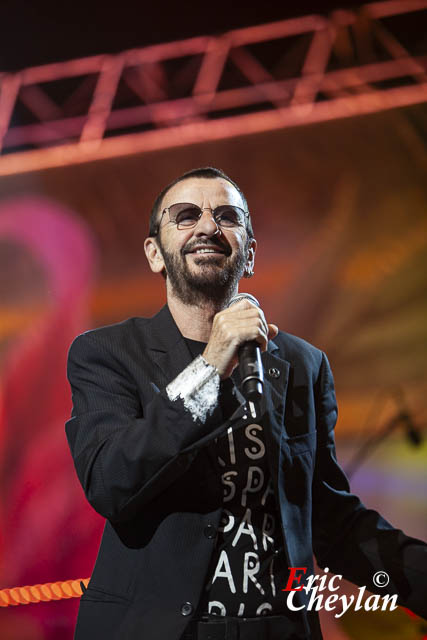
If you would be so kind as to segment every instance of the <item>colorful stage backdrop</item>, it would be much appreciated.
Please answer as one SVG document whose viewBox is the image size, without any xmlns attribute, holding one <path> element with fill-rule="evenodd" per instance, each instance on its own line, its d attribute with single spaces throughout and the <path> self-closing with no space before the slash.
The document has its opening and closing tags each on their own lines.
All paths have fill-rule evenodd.
<svg viewBox="0 0 427 640">
<path fill-rule="evenodd" d="M 174 177 L 195 166 L 212 165 L 220 167 L 240 184 L 248 199 L 258 243 L 255 276 L 244 288 L 259 298 L 269 320 L 326 350 L 335 374 L 340 413 L 337 434 L 339 454 L 346 465 L 361 443 L 405 408 L 421 434 L 427 422 L 427 149 L 427 106 L 217 142 L 16 176 L 0 178 L 0 445 L 1 467 L 0 588 L 89 577 L 104 522 L 86 503 L 75 476 L 64 433 L 71 406 L 65 371 L 67 350 L 74 336 L 84 330 L 136 315 L 151 315 L 165 302 L 163 280 L 149 271 L 143 252 L 151 204 L 159 190 Z M 353 487 L 368 505 L 382 510 L 383 514 L 411 534 L 427 539 L 426 498 L 427 445 L 412 446 L 400 424 L 354 475 Z M 70 640 L 78 603 L 77 599 L 0 609 L 0 637 L 4 640 Z M 366 614 L 355 637 L 390 639 L 390 619 L 379 621 Z M 328 640 L 352 638 L 351 625 L 325 618 Z M 399 640 L 420 638 L 420 630 L 406 615 Z"/>
</svg>

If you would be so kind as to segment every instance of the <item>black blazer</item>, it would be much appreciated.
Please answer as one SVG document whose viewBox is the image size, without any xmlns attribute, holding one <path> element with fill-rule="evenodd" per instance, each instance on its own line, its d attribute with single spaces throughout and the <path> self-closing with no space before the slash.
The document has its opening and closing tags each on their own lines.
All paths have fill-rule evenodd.
<svg viewBox="0 0 427 640">
<path fill-rule="evenodd" d="M 68 375 L 72 390 L 73 410 L 66 431 L 76 470 L 89 502 L 107 520 L 93 574 L 81 601 L 75 636 L 76 640 L 141 640 L 178 640 L 197 607 L 215 541 L 210 532 L 219 525 L 222 508 L 222 486 L 205 450 L 211 442 L 233 423 L 219 405 L 205 423 L 194 422 L 180 400 L 170 401 L 164 389 L 193 359 L 166 305 L 152 319 L 132 318 L 123 322 L 84 333 L 75 339 L 69 351 Z M 374 591 L 372 577 L 376 570 L 386 570 L 391 578 L 390 585 L 377 593 L 399 593 L 400 603 L 425 616 L 427 545 L 396 530 L 376 512 L 365 508 L 349 490 L 348 482 L 336 459 L 333 433 L 337 412 L 332 374 L 325 354 L 308 343 L 281 331 L 262 356 L 266 376 L 264 405 L 270 420 L 265 433 L 268 459 L 280 506 L 282 529 L 289 567 L 308 567 L 307 575 L 313 572 L 313 550 L 320 565 Z M 309 638 L 321 638 L 316 613 L 307 615 L 304 609 L 301 614 Z M 299 592 L 303 604 L 306 592 Z"/>
</svg>

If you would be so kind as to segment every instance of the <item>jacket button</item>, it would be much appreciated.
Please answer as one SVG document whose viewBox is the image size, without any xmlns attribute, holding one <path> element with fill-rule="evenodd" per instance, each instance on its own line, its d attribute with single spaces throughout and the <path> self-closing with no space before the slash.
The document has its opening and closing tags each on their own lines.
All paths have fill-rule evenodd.
<svg viewBox="0 0 427 640">
<path fill-rule="evenodd" d="M 185 602 L 181 607 L 181 613 L 183 616 L 187 616 L 191 614 L 193 611 L 193 605 L 189 602 Z"/>
<path fill-rule="evenodd" d="M 208 524 L 204 529 L 204 535 L 209 539 L 211 539 L 215 538 L 216 534 L 216 529 L 212 524 Z"/>
<path fill-rule="evenodd" d="M 268 372 L 271 377 L 274 378 L 279 378 L 280 376 L 280 370 L 276 368 L 272 367 L 274 368 L 269 368 Z"/>
</svg>

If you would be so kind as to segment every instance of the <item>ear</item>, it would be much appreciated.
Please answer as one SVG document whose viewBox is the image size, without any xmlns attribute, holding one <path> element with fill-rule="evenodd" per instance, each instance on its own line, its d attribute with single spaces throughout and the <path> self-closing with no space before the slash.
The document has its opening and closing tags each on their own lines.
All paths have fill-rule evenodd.
<svg viewBox="0 0 427 640">
<path fill-rule="evenodd" d="M 154 273 L 158 273 L 165 269 L 165 266 L 162 254 L 155 237 L 147 237 L 144 242 L 144 250 L 151 269 Z"/>
<path fill-rule="evenodd" d="M 256 240 L 254 238 L 250 240 L 248 250 L 248 257 L 245 269 L 244 277 L 250 278 L 254 273 L 254 266 L 255 256 L 257 244 Z"/>
</svg>

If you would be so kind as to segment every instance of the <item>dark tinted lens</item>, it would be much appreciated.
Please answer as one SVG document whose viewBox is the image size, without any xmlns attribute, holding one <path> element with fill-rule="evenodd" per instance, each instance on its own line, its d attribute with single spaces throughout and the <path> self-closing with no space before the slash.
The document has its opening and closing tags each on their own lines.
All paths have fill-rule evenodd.
<svg viewBox="0 0 427 640">
<path fill-rule="evenodd" d="M 178 203 L 171 206 L 169 210 L 170 221 L 174 223 L 179 227 L 190 227 L 196 224 L 200 217 L 201 213 L 200 209 L 196 206 L 192 204 L 188 203 Z"/>
<path fill-rule="evenodd" d="M 218 224 L 223 227 L 229 227 L 236 226 L 240 224 L 244 225 L 245 217 L 245 212 L 238 207 L 230 205 L 224 205 L 216 208 L 215 211 L 215 219 Z"/>
</svg>

